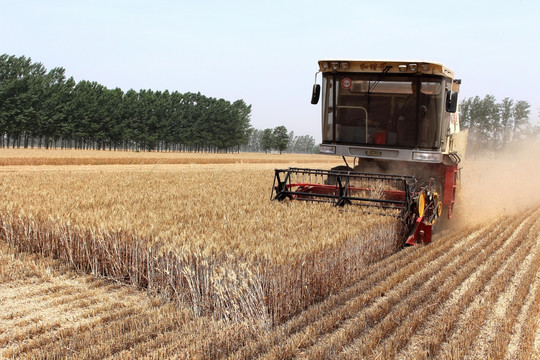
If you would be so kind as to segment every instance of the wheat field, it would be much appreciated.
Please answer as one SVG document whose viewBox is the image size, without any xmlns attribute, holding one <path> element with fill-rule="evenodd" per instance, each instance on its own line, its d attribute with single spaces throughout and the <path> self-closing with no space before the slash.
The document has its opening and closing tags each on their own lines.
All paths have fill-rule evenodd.
<svg viewBox="0 0 540 360">
<path fill-rule="evenodd" d="M 103 166 L 72 165 L 5 168 L 0 173 L 0 191 L 6 196 L 0 207 L 0 220 L 7 242 L 20 249 L 62 259 L 76 268 L 90 273 L 128 282 L 170 299 L 186 303 L 199 315 L 211 313 L 234 321 L 244 317 L 261 319 L 266 326 L 281 322 L 310 304 L 340 289 L 362 271 L 362 266 L 396 251 L 399 221 L 393 216 L 364 216 L 356 211 L 338 211 L 328 204 L 284 203 L 269 203 L 273 171 L 263 164 L 207 164 L 204 158 L 199 165 L 169 165 Z"/>
<path fill-rule="evenodd" d="M 18 149 L 0 148 L 0 166 L 41 165 L 126 165 L 163 164 L 240 164 L 244 163 L 271 164 L 283 164 L 294 163 L 303 164 L 307 163 L 316 164 L 341 164 L 339 160 L 334 157 L 305 154 L 284 154 L 280 155 L 274 154 L 244 153 L 203 153 L 150 152 L 81 150 L 43 149 Z"/>
<path fill-rule="evenodd" d="M 502 219 L 439 238 L 429 246 L 409 248 L 366 267 L 364 274 L 356 283 L 312 306 L 282 324 L 263 331 L 247 322 L 234 322 L 214 319 L 208 316 L 195 316 L 191 310 L 119 283 L 72 271 L 64 262 L 15 250 L 3 243 L 0 247 L 0 350 L 5 358 L 72 358 L 79 359 L 102 358 L 120 359 L 139 358 L 159 359 L 178 358 L 212 359 L 293 358 L 326 359 L 330 358 L 463 359 L 538 359 L 540 336 L 539 330 L 540 280 L 538 273 L 540 262 L 540 208 L 523 219 Z"/>
<path fill-rule="evenodd" d="M 0 189 L 5 196 L 0 206 L 0 356 L 11 358 L 198 358 L 202 359 L 303 358 L 309 359 L 348 358 L 526 359 L 537 357 L 540 343 L 539 324 L 540 207 L 532 206 L 521 216 L 494 216 L 479 223 L 463 225 L 435 238 L 433 244 L 398 251 L 399 223 L 394 216 L 338 209 L 322 204 L 269 202 L 274 167 L 295 166 L 327 168 L 338 164 L 323 156 L 233 154 L 202 154 L 175 154 L 113 153 L 109 158 L 121 160 L 96 165 L 95 159 L 107 159 L 108 153 L 54 152 L 57 163 L 42 160 L 48 153 L 10 150 L 4 158 L 19 159 L 0 167 Z"/>
</svg>

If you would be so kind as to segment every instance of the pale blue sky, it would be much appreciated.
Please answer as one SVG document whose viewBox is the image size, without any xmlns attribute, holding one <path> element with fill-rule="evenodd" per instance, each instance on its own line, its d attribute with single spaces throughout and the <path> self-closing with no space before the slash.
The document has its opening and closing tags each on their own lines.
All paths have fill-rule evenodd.
<svg viewBox="0 0 540 360">
<path fill-rule="evenodd" d="M 184 92 L 200 92 L 207 96 L 230 100 L 243 99 L 252 106 L 252 125 L 259 129 L 284 125 L 298 135 L 310 134 L 320 141 L 320 108 L 309 103 L 317 61 L 322 58 L 376 59 L 421 59 L 441 62 L 455 71 L 457 77 L 463 80 L 461 98 L 493 94 L 499 101 L 506 97 L 530 102 L 534 119 L 538 119 L 540 104 L 540 45 L 540 0 L 492 1 L 317 1 L 255 1 L 176 1 L 52 0 L 12 1 L 0 0 L 0 53 L 29 57 L 48 68 L 63 67 L 76 81 L 87 80 L 96 81 L 110 88 L 166 90 Z"/>
</svg>

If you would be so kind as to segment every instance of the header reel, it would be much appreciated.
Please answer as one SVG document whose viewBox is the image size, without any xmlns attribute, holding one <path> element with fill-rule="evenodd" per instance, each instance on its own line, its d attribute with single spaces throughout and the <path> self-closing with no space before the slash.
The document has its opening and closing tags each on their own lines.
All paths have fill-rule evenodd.
<svg viewBox="0 0 540 360">
<path fill-rule="evenodd" d="M 417 190 L 418 185 L 417 180 L 414 176 L 365 173 L 351 171 L 298 168 L 290 168 L 286 169 L 276 169 L 271 197 L 272 201 L 296 200 L 331 203 L 335 206 L 355 205 L 364 207 L 395 210 L 394 214 L 401 218 L 405 228 L 405 243 L 412 245 L 420 242 L 427 243 L 431 240 L 431 227 L 442 213 L 442 204 L 431 180 L 429 185 Z"/>
</svg>

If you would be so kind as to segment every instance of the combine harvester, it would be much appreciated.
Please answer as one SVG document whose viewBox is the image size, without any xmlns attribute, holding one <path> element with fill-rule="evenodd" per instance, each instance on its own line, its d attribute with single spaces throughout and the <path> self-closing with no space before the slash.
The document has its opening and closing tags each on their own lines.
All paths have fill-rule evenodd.
<svg viewBox="0 0 540 360">
<path fill-rule="evenodd" d="M 404 244 L 411 245 L 431 242 L 432 228 L 438 220 L 452 218 L 459 173 L 458 166 L 466 148 L 467 132 L 460 129 L 457 111 L 460 80 L 454 78 L 454 72 L 440 63 L 420 61 L 326 60 L 321 60 L 316 74 L 311 103 L 317 104 L 321 95 L 321 85 L 317 84 L 317 75 L 322 72 L 322 142 L 319 153 L 341 156 L 346 164 L 329 170 L 298 168 L 276 169 L 271 199 L 281 201 L 288 199 L 295 200 L 330 202 L 337 206 L 352 205 L 393 209 L 402 220 Z M 349 165 L 346 157 L 353 157 L 353 165 Z"/>
</svg>

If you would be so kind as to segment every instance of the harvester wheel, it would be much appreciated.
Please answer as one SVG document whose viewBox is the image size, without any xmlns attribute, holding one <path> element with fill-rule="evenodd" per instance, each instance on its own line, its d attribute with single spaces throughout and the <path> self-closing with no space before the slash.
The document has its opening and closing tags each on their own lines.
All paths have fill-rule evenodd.
<svg viewBox="0 0 540 360">
<path fill-rule="evenodd" d="M 442 203 L 440 200 L 439 194 L 435 191 L 432 196 L 433 208 L 431 217 L 433 218 L 431 222 L 431 225 L 433 225 L 439 221 L 443 210 Z M 436 214 L 436 216 L 432 215 Z"/>
<path fill-rule="evenodd" d="M 419 194 L 418 201 L 418 210 L 417 208 L 418 213 L 418 217 L 422 217 L 424 215 L 426 203 L 426 195 L 424 191 L 423 191 Z"/>
<path fill-rule="evenodd" d="M 441 217 L 442 215 L 443 210 L 443 206 L 441 201 L 439 201 L 437 207 L 437 211 L 438 217 Z"/>
</svg>

